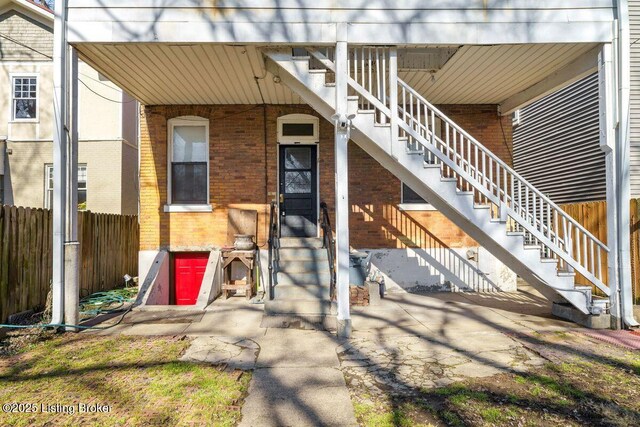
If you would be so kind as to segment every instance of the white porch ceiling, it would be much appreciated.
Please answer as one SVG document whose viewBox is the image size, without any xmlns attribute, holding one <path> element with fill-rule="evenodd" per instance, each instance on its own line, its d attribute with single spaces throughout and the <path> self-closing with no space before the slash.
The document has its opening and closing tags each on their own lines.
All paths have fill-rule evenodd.
<svg viewBox="0 0 640 427">
<path fill-rule="evenodd" d="M 265 70 L 264 61 L 258 47 L 252 46 L 235 46 L 215 44 L 173 45 L 159 43 L 129 44 L 81 44 L 77 46 L 81 57 L 141 102 L 148 105 L 213 104 L 294 104 L 304 102 L 283 84 L 274 83 L 273 76 Z M 596 46 L 596 44 L 529 44 L 522 45 L 464 46 L 435 74 L 419 71 L 401 71 L 400 76 L 434 104 L 497 104 L 529 87 L 561 69 Z"/>
<path fill-rule="evenodd" d="M 78 46 L 82 60 L 89 63 L 145 105 L 224 104 L 259 104 L 263 102 L 273 104 L 291 104 L 302 103 L 299 97 L 291 92 L 285 85 L 273 83 L 273 76 L 266 72 L 261 54 L 255 47 L 204 44 L 186 45 L 146 44 L 117 44 L 113 45 L 96 44 Z"/>
</svg>

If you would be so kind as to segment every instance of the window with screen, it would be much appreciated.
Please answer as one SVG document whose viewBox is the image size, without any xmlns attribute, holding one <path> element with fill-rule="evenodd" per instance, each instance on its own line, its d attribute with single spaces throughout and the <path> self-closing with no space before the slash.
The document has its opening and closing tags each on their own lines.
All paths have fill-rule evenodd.
<svg viewBox="0 0 640 427">
<path fill-rule="evenodd" d="M 209 192 L 208 120 L 195 117 L 193 118 L 184 118 L 172 119 L 169 126 L 170 152 L 170 204 L 209 204 Z"/>
</svg>

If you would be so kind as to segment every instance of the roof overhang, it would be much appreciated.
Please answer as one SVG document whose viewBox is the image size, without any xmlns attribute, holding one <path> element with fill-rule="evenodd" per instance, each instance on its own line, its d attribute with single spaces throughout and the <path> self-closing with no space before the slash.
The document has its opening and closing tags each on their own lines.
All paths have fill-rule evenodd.
<svg viewBox="0 0 640 427">
<path fill-rule="evenodd" d="M 76 45 L 80 53 L 80 57 L 142 103 L 148 105 L 223 104 L 292 104 L 303 103 L 299 97 L 266 70 L 260 47 L 253 45 L 237 46 L 207 43 L 182 44 L 146 43 L 104 44 L 84 43 Z M 400 70 L 399 76 L 435 104 L 504 104 L 504 108 L 512 109 L 563 86 L 597 69 L 597 55 L 600 45 L 595 43 L 563 44 L 482 45 L 467 45 L 456 47 L 455 53 L 436 71 L 432 67 L 421 70 L 415 68 Z"/>
<path fill-rule="evenodd" d="M 52 11 L 42 6 L 27 0 L 0 0 L 0 15 L 5 13 L 10 10 L 18 10 L 24 13 L 40 22 L 53 28 L 54 15 Z"/>
</svg>

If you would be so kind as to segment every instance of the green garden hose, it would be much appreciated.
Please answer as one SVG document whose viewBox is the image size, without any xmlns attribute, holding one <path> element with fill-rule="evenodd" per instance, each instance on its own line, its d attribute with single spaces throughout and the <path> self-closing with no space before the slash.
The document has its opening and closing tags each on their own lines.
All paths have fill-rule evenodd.
<svg viewBox="0 0 640 427">
<path fill-rule="evenodd" d="M 79 303 L 80 315 L 84 320 L 88 320 L 102 314 L 110 314 L 120 312 L 126 303 L 132 303 L 138 291 L 138 287 L 129 287 L 112 290 L 97 292 L 81 299 Z M 132 305 L 122 312 L 122 314 L 116 323 L 106 326 L 91 326 L 47 323 L 45 324 L 21 325 L 0 324 L 0 328 L 28 329 L 31 328 L 61 328 L 66 327 L 80 329 L 107 329 L 115 326 L 121 323 L 127 313 L 131 310 Z"/>
</svg>

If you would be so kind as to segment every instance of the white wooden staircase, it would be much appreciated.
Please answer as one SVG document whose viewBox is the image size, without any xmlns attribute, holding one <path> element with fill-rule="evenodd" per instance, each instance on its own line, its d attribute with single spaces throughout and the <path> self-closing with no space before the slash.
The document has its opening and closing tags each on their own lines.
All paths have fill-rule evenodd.
<svg viewBox="0 0 640 427">
<path fill-rule="evenodd" d="M 608 297 L 610 291 L 603 278 L 604 259 L 609 250 L 606 246 L 478 141 L 447 117 L 397 76 L 395 48 L 381 47 L 356 47 L 349 49 L 348 64 L 349 113 L 354 115 L 351 139 L 397 177 L 404 182 L 520 276 L 550 298 L 557 300 L 559 295 L 585 314 L 599 314 L 608 311 L 608 298 L 592 296 L 592 286 L 577 286 L 575 280 L 578 273 Z M 330 49 L 317 50 L 308 48 L 309 56 L 293 56 L 291 49 L 265 51 L 268 69 L 329 121 L 335 113 L 335 66 Z"/>
</svg>

